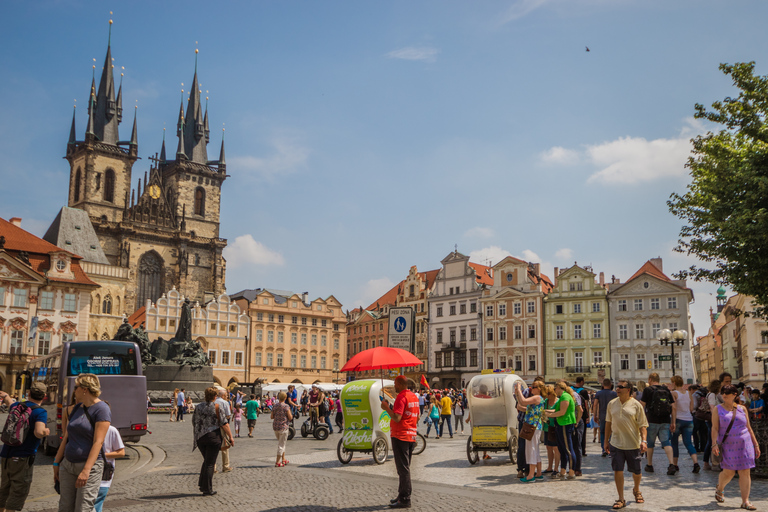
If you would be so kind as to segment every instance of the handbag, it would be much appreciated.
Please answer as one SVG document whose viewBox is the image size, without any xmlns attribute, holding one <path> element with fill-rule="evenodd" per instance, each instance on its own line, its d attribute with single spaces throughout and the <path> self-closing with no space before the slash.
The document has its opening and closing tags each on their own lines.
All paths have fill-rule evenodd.
<svg viewBox="0 0 768 512">
<path fill-rule="evenodd" d="M 114 467 L 106 458 L 104 450 L 103 442 L 100 453 L 104 461 L 102 476 L 102 481 L 109 481 L 113 479 L 114 473 Z M 95 423 L 88 412 L 87 407 L 83 406 L 83 410 L 85 415 L 89 421 L 93 429 L 94 434 L 95 436 Z M 75 407 L 78 407 L 82 404 L 78 403 Z"/>
<path fill-rule="evenodd" d="M 524 422 L 522 428 L 519 433 L 519 437 L 528 441 L 532 440 L 536 429 L 533 425 Z"/>
<path fill-rule="evenodd" d="M 717 443 L 718 449 L 718 455 L 711 454 L 711 463 L 714 465 L 720 465 L 722 460 L 723 452 L 723 446 L 725 443 L 735 420 L 735 417 L 738 411 L 738 407 L 734 407 L 732 418 L 723 436 L 722 442 Z"/>
<path fill-rule="evenodd" d="M 225 451 L 229 449 L 232 445 L 226 433 L 222 427 L 220 427 L 220 434 L 222 438 L 222 444 L 220 450 Z M 220 411 L 219 404 L 215 404 L 215 408 L 217 419 L 221 423 L 220 415 Z"/>
</svg>

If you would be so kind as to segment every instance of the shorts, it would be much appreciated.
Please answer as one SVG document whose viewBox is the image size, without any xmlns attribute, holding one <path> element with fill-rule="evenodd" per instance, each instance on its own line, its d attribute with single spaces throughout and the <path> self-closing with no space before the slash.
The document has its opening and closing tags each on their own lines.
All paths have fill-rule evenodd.
<svg viewBox="0 0 768 512">
<path fill-rule="evenodd" d="M 0 458 L 0 508 L 5 508 L 11 510 L 22 510 L 30 490 L 33 477 L 34 457 L 10 457 L 8 458 Z"/>
<path fill-rule="evenodd" d="M 661 444 L 662 448 L 671 447 L 671 440 L 670 423 L 649 423 L 647 430 L 647 445 L 649 449 L 653 449 L 655 446 L 655 440 L 658 436 L 659 441 Z"/>
<path fill-rule="evenodd" d="M 641 474 L 641 463 L 642 457 L 639 449 L 629 450 L 622 450 L 610 445 L 611 466 L 614 472 L 623 472 L 625 464 L 628 471 L 634 474 Z"/>
<path fill-rule="evenodd" d="M 249 419 L 248 418 L 247 423 L 248 428 L 255 428 L 257 419 Z"/>
<path fill-rule="evenodd" d="M 558 446 L 556 438 L 550 441 L 549 439 L 548 432 L 542 431 L 541 438 L 545 446 L 556 447 Z M 551 427 L 549 428 L 553 428 L 555 427 Z"/>
</svg>

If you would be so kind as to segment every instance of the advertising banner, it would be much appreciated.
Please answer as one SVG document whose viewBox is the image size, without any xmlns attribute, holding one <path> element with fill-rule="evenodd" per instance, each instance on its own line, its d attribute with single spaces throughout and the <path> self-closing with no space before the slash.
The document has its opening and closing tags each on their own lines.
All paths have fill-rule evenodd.
<svg viewBox="0 0 768 512">
<path fill-rule="evenodd" d="M 374 381 L 363 381 L 347 384 L 342 391 L 342 404 L 345 427 L 343 439 L 345 447 L 349 449 L 371 449 L 373 436 L 373 419 L 369 397 L 370 390 Z"/>
</svg>

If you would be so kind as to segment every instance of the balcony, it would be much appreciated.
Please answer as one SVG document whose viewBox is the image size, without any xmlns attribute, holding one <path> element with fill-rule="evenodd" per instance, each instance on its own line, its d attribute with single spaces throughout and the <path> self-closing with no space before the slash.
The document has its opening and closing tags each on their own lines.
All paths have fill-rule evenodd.
<svg viewBox="0 0 768 512">
<path fill-rule="evenodd" d="M 567 374 L 588 374 L 592 371 L 591 370 L 590 366 L 566 366 L 565 369 Z"/>
</svg>

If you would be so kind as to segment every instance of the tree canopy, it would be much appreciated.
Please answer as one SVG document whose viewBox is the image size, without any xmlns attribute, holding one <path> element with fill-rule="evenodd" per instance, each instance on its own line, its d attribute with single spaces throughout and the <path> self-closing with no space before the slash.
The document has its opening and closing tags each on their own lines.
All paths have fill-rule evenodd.
<svg viewBox="0 0 768 512">
<path fill-rule="evenodd" d="M 729 285 L 737 292 L 755 298 L 755 316 L 768 317 L 768 123 L 768 76 L 754 76 L 754 63 L 720 64 L 720 70 L 731 77 L 740 94 L 736 97 L 714 102 L 710 111 L 700 104 L 695 104 L 695 118 L 704 119 L 723 126 L 717 133 L 710 132 L 694 137 L 692 153 L 687 162 L 692 180 L 684 194 L 673 193 L 667 203 L 670 211 L 685 221 L 676 251 L 696 256 L 707 266 L 693 266 L 678 273 L 678 277 Z"/>
</svg>

